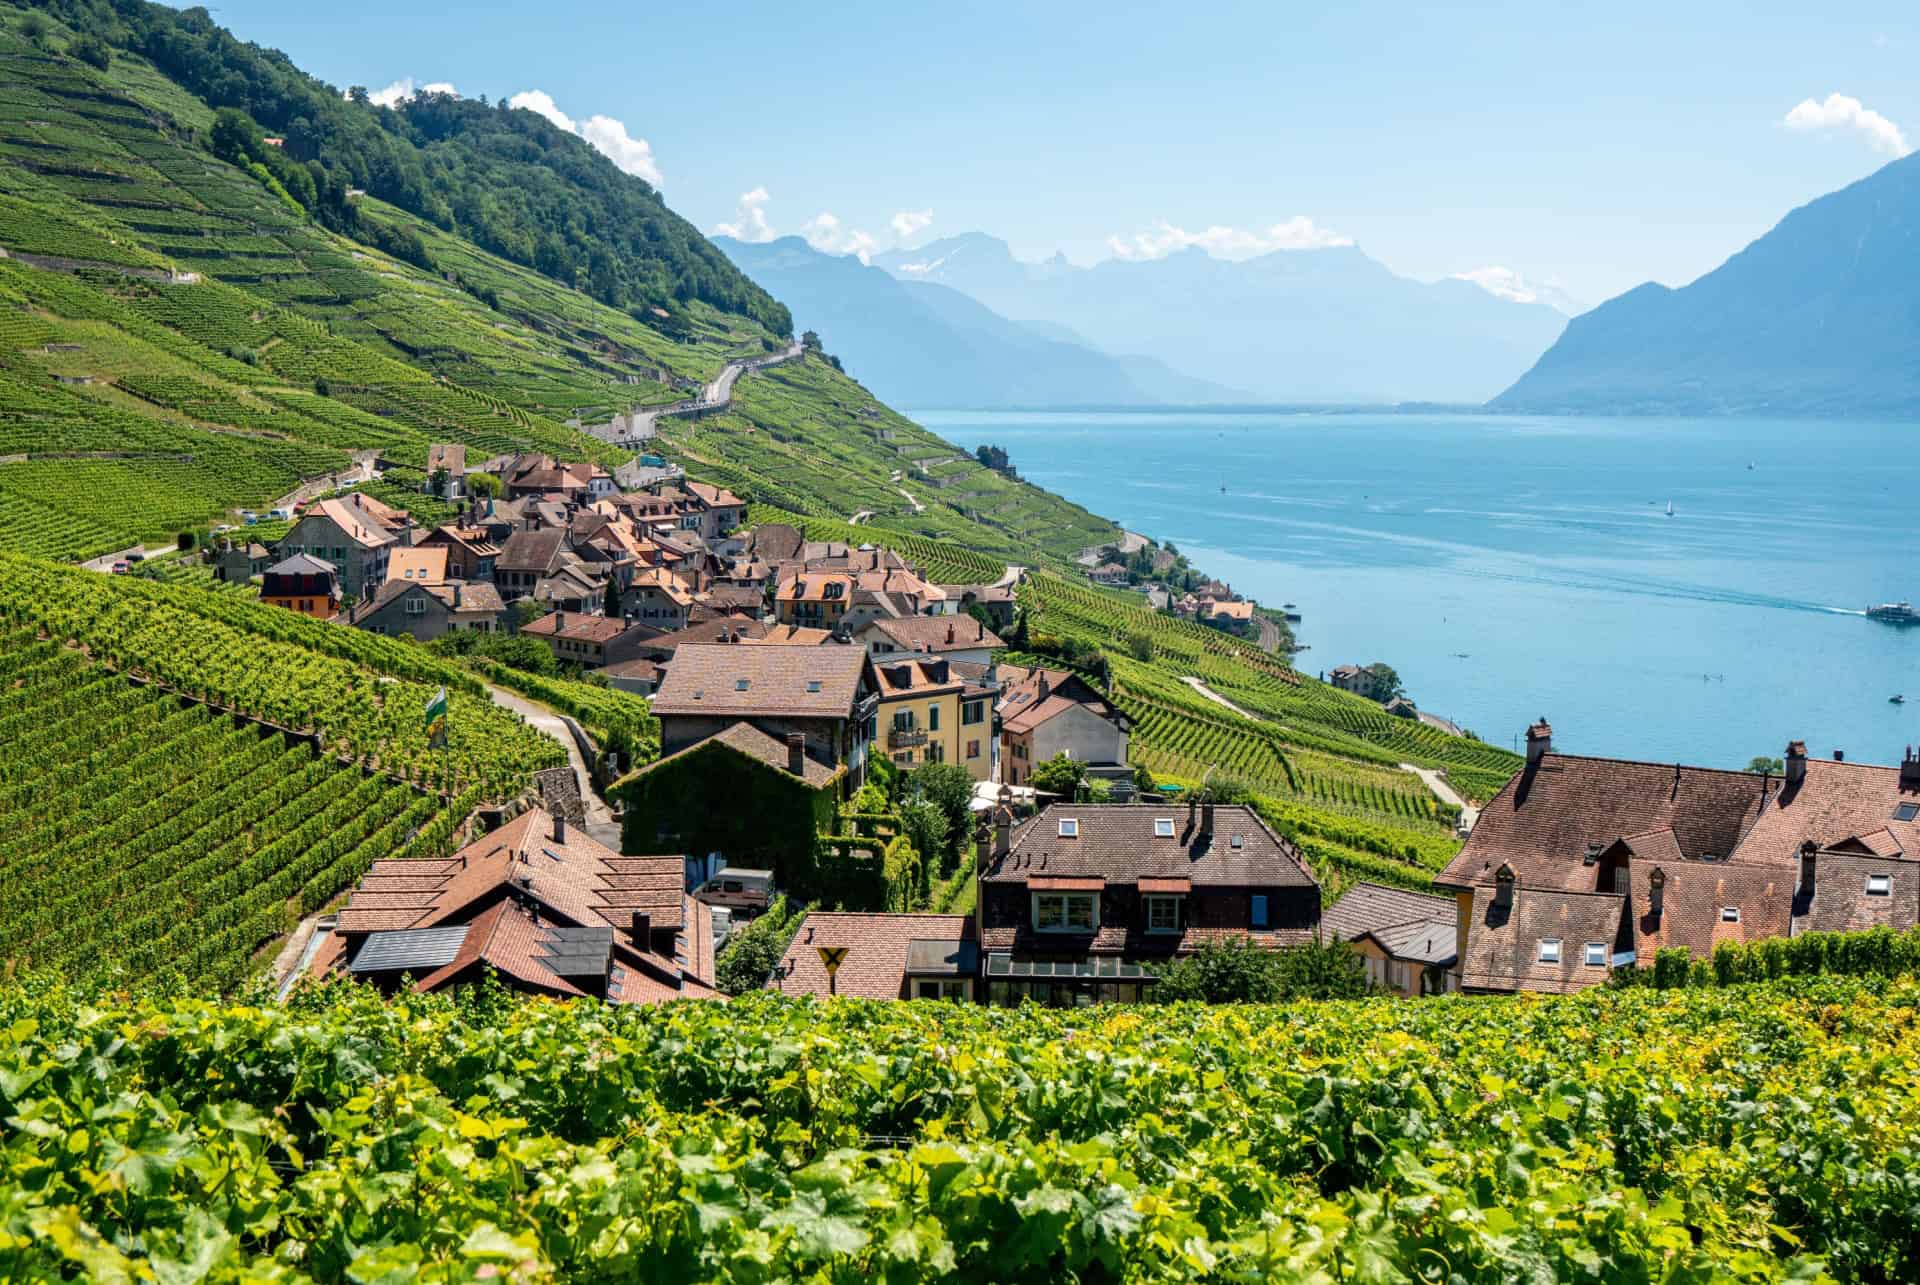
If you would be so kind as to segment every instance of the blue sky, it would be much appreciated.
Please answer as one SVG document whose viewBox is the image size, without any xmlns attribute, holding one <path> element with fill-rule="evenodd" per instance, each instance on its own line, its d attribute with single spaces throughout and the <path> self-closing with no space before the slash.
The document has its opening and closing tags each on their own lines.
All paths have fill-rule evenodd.
<svg viewBox="0 0 1920 1285">
<path fill-rule="evenodd" d="M 338 85 L 448 82 L 465 96 L 537 93 L 636 172 L 657 172 L 668 202 L 704 229 L 810 233 L 823 247 L 882 247 L 976 229 L 1004 236 L 1022 257 L 1152 254 L 1193 240 L 1229 254 L 1349 238 L 1399 272 L 1426 278 L 1500 267 L 1591 304 L 1649 278 L 1680 285 L 1714 266 L 1798 204 L 1867 174 L 1920 137 L 1920 5 L 1859 3 L 1816 14 L 1802 4 L 1620 3 L 1562 18 L 1542 4 L 1346 5 L 1332 11 L 1277 4 L 982 4 L 919 12 L 900 4 L 633 6 L 551 0 L 538 6 L 471 0 L 459 7 L 382 1 L 227 0 L 216 19 Z"/>
</svg>

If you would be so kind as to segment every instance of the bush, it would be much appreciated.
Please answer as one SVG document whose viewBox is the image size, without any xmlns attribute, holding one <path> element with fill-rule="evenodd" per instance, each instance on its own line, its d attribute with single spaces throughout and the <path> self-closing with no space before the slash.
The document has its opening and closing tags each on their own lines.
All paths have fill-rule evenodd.
<svg viewBox="0 0 1920 1285">
<path fill-rule="evenodd" d="M 761 989 L 782 958 L 805 912 L 790 907 L 786 897 L 782 895 L 775 898 L 766 912 L 733 934 L 714 965 L 717 987 L 728 995 L 737 996 Z"/>
<path fill-rule="evenodd" d="M 1347 942 L 1310 943 L 1281 950 L 1270 949 L 1245 938 L 1206 942 L 1197 952 L 1163 969 L 1149 994 L 1158 1002 L 1263 1003 L 1294 999 L 1337 999 L 1362 997 L 1370 991 L 1363 959 Z"/>
<path fill-rule="evenodd" d="M 1086 776 L 1085 764 L 1061 754 L 1043 762 L 1033 769 L 1030 784 L 1036 791 L 1057 796 L 1063 801 L 1073 801 L 1077 796 L 1079 788 Z"/>
<path fill-rule="evenodd" d="M 928 848 L 916 837 L 916 846 L 929 857 L 939 855 L 942 875 L 952 869 L 953 859 L 959 855 L 970 833 L 971 811 L 974 783 L 971 774 L 962 765 L 945 763 L 928 763 L 903 775 L 900 788 L 903 796 L 923 798 L 940 809 L 946 821 L 945 844 L 937 848 Z"/>
</svg>

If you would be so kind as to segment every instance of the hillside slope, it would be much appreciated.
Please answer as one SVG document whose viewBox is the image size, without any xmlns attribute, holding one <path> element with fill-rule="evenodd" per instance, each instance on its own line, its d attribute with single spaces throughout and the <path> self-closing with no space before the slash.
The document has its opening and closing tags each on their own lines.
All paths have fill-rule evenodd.
<svg viewBox="0 0 1920 1285">
<path fill-rule="evenodd" d="M 1491 403 L 1497 409 L 1538 412 L 1821 415 L 1909 417 L 1920 411 L 1920 213 L 1920 156 L 1891 162 L 1875 174 L 1790 212 L 1774 228 L 1706 275 L 1678 290 L 1648 282 L 1576 319 L 1536 365 Z"/>
</svg>

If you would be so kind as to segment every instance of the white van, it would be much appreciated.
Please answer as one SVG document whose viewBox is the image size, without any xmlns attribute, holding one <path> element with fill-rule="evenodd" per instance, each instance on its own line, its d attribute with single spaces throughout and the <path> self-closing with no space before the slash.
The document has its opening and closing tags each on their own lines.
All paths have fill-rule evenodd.
<svg viewBox="0 0 1920 1285">
<path fill-rule="evenodd" d="M 773 873 L 768 870 L 727 867 L 723 869 L 693 892 L 694 898 L 708 905 L 725 907 L 732 910 L 758 913 L 769 908 L 773 894 Z"/>
</svg>

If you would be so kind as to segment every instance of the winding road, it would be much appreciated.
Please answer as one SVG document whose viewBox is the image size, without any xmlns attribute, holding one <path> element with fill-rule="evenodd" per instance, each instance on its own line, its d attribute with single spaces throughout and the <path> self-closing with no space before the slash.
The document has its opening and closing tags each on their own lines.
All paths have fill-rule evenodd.
<svg viewBox="0 0 1920 1285">
<path fill-rule="evenodd" d="M 619 827 L 611 811 L 596 790 L 592 772 L 564 721 L 547 707 L 489 683 L 484 683 L 494 704 L 518 714 L 537 730 L 556 740 L 565 748 L 569 762 L 579 782 L 588 832 L 599 838 L 609 830 L 616 836 L 610 845 L 617 851 L 619 847 L 618 834 Z"/>
<path fill-rule="evenodd" d="M 617 419 L 605 424 L 584 427 L 580 430 L 604 441 L 618 445 L 632 445 L 654 437 L 659 417 L 707 412 L 728 406 L 735 383 L 742 374 L 793 360 L 803 355 L 804 345 L 795 341 L 781 352 L 727 362 L 716 378 L 703 388 L 699 396 L 625 417 L 627 430 L 623 435 L 616 426 L 623 421 Z"/>
</svg>

